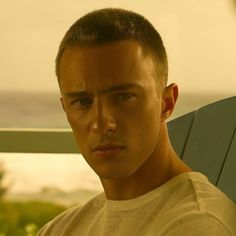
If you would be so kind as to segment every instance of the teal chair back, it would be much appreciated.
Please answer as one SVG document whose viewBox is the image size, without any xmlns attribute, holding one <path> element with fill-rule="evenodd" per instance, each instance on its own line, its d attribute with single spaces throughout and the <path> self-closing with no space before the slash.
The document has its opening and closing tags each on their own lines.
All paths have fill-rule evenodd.
<svg viewBox="0 0 236 236">
<path fill-rule="evenodd" d="M 236 96 L 210 104 L 199 109 L 168 122 L 168 128 L 171 142 L 174 148 L 183 161 L 191 167 L 194 171 L 198 171 L 206 175 L 210 181 L 227 195 L 236 203 Z"/>
</svg>

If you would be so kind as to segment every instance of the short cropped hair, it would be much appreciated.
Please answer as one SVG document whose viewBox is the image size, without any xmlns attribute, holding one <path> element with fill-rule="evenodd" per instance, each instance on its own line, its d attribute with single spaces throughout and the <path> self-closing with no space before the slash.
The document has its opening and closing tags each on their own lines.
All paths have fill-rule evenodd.
<svg viewBox="0 0 236 236">
<path fill-rule="evenodd" d="M 70 48 L 78 46 L 95 46 L 113 42 L 118 42 L 124 40 L 133 40 L 139 43 L 144 51 L 149 53 L 153 58 L 155 66 L 155 70 L 158 76 L 157 80 L 164 86 L 166 86 L 168 74 L 168 65 L 167 54 L 160 35 L 150 22 L 141 15 L 131 11 L 122 9 L 112 8 L 106 8 L 104 9 L 96 10 L 89 13 L 80 18 L 69 28 L 61 42 L 56 59 L 56 74 L 60 83 L 59 72 L 60 60 L 66 48 Z"/>
</svg>

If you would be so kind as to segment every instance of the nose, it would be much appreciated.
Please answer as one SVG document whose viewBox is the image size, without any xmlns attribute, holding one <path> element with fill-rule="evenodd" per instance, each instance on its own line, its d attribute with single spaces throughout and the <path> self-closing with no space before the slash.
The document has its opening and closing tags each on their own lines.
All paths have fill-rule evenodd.
<svg viewBox="0 0 236 236">
<path fill-rule="evenodd" d="M 91 120 L 91 125 L 90 127 L 92 132 L 95 133 L 105 134 L 110 131 L 115 131 L 117 127 L 116 122 L 114 116 L 112 107 L 105 103 L 97 102 L 95 102 L 91 110 L 92 115 Z"/>
</svg>

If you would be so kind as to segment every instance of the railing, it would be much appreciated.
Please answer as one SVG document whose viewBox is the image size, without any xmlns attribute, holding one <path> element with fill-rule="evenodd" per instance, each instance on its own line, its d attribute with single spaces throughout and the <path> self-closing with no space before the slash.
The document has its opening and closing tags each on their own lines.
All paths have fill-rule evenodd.
<svg viewBox="0 0 236 236">
<path fill-rule="evenodd" d="M 70 129 L 30 129 L 8 128 L 0 128 L 0 152 L 6 152 L 29 153 L 79 153 L 79 151 L 73 137 L 73 135 Z"/>
</svg>

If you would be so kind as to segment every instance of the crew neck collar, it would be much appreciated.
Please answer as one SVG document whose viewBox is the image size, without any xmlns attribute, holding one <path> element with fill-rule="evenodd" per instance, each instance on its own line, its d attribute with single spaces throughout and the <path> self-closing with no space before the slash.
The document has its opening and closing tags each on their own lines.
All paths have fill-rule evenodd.
<svg viewBox="0 0 236 236">
<path fill-rule="evenodd" d="M 105 199 L 105 205 L 107 209 L 114 210 L 125 210 L 134 209 L 140 207 L 157 198 L 172 187 L 187 179 L 192 178 L 196 178 L 200 180 L 206 181 L 208 179 L 204 175 L 198 172 L 186 172 L 172 178 L 159 187 L 148 192 L 143 195 L 140 196 L 132 199 L 126 200 L 113 200 Z"/>
</svg>

